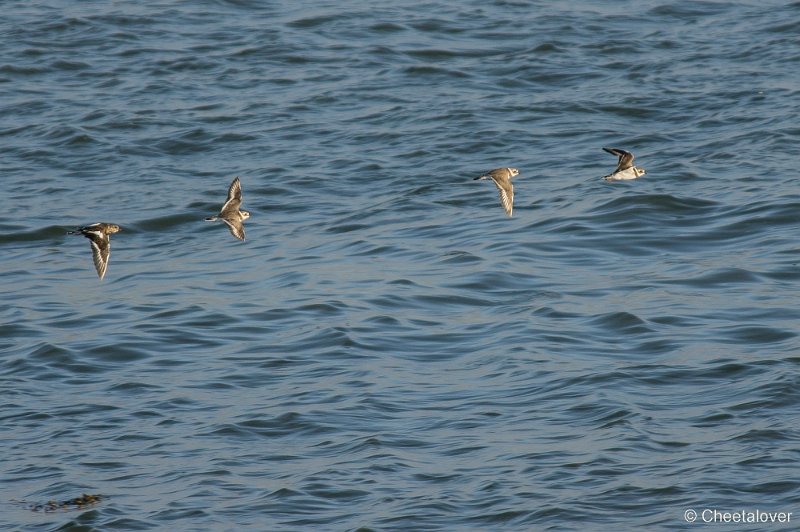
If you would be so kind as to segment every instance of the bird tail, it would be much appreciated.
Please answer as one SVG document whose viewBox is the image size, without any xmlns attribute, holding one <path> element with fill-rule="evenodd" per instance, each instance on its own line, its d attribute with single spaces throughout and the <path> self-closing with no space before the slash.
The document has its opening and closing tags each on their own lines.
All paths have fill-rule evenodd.
<svg viewBox="0 0 800 532">
<path fill-rule="evenodd" d="M 487 179 L 489 176 L 485 174 L 480 176 L 479 176 L 473 179 L 474 180 L 478 180 Z"/>
<path fill-rule="evenodd" d="M 219 218 L 215 216 L 211 216 L 213 217 L 208 217 L 203 220 L 208 221 L 212 221 L 212 222 L 217 220 Z"/>
</svg>

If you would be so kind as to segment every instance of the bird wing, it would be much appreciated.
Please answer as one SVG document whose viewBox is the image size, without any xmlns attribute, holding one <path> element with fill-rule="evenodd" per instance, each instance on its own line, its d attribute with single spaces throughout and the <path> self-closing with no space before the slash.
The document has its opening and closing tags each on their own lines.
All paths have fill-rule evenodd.
<svg viewBox="0 0 800 532">
<path fill-rule="evenodd" d="M 94 231 L 85 233 L 90 239 L 93 255 L 94 264 L 98 275 L 101 280 L 104 278 L 107 268 L 110 255 L 110 240 L 107 235 L 99 232 L 92 232 Z"/>
<path fill-rule="evenodd" d="M 514 192 L 513 191 L 513 185 L 509 179 L 501 179 L 493 176 L 492 179 L 498 189 L 501 202 L 506 213 L 510 217 L 512 216 Z"/>
<path fill-rule="evenodd" d="M 630 152 L 623 150 L 615 148 L 604 148 L 602 149 L 612 154 L 618 156 L 618 166 L 612 174 L 625 170 L 633 166 L 634 155 Z"/>
<path fill-rule="evenodd" d="M 238 220 L 231 220 L 227 218 L 221 218 L 228 227 L 232 235 L 238 239 L 244 241 L 245 239 L 245 232 L 244 227 L 242 222 Z"/>
<path fill-rule="evenodd" d="M 220 212 L 220 216 L 227 214 L 237 214 L 242 201 L 241 183 L 238 177 L 236 177 L 231 184 L 229 188 L 227 199 Z"/>
</svg>

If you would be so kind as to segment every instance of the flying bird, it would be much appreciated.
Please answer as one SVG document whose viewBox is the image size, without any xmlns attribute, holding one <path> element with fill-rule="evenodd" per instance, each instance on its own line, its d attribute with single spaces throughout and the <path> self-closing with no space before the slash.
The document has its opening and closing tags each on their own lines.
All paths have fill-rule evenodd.
<svg viewBox="0 0 800 532">
<path fill-rule="evenodd" d="M 611 154 L 618 156 L 618 167 L 610 174 L 602 178 L 607 181 L 618 180 L 630 180 L 638 178 L 646 173 L 644 168 L 633 165 L 634 155 L 630 152 L 615 148 L 608 148 L 604 147 L 603 150 Z"/>
<path fill-rule="evenodd" d="M 519 170 L 515 168 L 508 168 L 499 168 L 491 170 L 473 179 L 478 180 L 491 179 L 497 187 L 502 205 L 507 215 L 512 217 L 514 193 L 513 186 L 511 182 L 512 177 L 519 175 Z"/>
<path fill-rule="evenodd" d="M 227 225 L 232 235 L 238 239 L 244 241 L 245 235 L 243 221 L 249 218 L 250 214 L 248 211 L 240 210 L 242 199 L 241 183 L 238 177 L 235 177 L 229 188 L 227 199 L 219 214 L 215 216 L 205 218 L 206 221 L 214 221 L 221 220 Z"/>
<path fill-rule="evenodd" d="M 95 268 L 100 279 L 104 278 L 108 265 L 110 254 L 110 235 L 119 232 L 120 228 L 118 225 L 109 223 L 96 223 L 94 224 L 82 227 L 74 231 L 69 231 L 68 234 L 81 234 L 90 240 Z"/>
</svg>

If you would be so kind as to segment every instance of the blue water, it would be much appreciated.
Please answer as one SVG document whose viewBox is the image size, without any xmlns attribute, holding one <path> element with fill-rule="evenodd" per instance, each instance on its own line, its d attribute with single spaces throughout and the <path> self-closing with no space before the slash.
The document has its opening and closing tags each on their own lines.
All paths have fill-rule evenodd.
<svg viewBox="0 0 800 532">
<path fill-rule="evenodd" d="M 0 213 L 0 530 L 460 530 L 791 529 L 800 518 L 799 420 L 800 144 L 800 3 L 769 2 L 485 2 L 300 3 L 279 1 L 123 2 L 38 0 L 5 3 L 0 23 L 0 130 L 3 192 Z M 202 218 L 218 213 L 233 176 L 240 176 L 249 218 L 245 243 Z M 119 224 L 105 281 L 94 273 L 88 241 L 65 231 L 99 220 Z M 685 510 L 796 512 L 793 523 L 737 525 L 686 523 Z M 514 218 L 505 217 L 493 184 L 471 178 L 498 166 L 516 166 Z M 602 146 L 630 149 L 648 174 L 633 182 L 602 182 L 617 162 Z M 38 513 L 30 505 L 77 497 L 84 492 L 106 497 L 94 507 Z"/>
</svg>

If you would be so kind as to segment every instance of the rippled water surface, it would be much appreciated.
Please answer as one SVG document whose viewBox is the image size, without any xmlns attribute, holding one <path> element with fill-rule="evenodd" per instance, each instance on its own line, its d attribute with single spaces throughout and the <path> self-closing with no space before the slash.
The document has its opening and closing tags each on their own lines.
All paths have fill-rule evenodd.
<svg viewBox="0 0 800 532">
<path fill-rule="evenodd" d="M 681 529 L 685 510 L 800 512 L 799 422 L 800 180 L 800 3 L 775 2 L 514 2 L 357 2 L 207 1 L 77 2 L 5 2 L 0 20 L 0 128 L 3 192 L 0 213 L 0 433 L 0 528 L 6 530 L 404 530 Z M 96 221 L 119 223 L 105 280 L 97 280 L 88 241 L 65 231 Z M 217 213 L 233 176 L 243 181 L 247 241 L 202 218 Z M 493 183 L 471 178 L 500 165 L 519 167 L 513 218 L 504 216 Z M 602 146 L 630 149 L 648 174 L 633 182 L 603 183 L 617 161 Z M 94 507 L 38 513 L 31 506 L 84 493 L 104 495 Z"/>
</svg>

